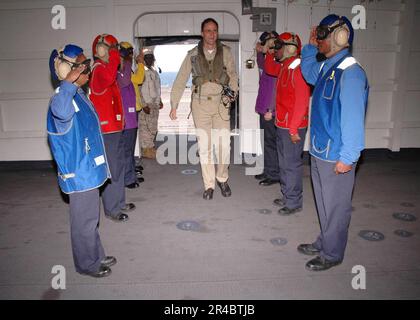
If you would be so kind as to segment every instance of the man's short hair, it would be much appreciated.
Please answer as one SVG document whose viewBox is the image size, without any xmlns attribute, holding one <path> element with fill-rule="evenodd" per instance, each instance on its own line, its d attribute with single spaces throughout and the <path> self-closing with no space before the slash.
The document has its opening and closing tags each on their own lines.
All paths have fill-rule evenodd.
<svg viewBox="0 0 420 320">
<path fill-rule="evenodd" d="M 204 27 L 206 24 L 211 22 L 215 24 L 218 30 L 218 24 L 215 19 L 211 18 L 208 18 L 204 20 L 201 24 L 201 30 L 203 33 Z"/>
</svg>

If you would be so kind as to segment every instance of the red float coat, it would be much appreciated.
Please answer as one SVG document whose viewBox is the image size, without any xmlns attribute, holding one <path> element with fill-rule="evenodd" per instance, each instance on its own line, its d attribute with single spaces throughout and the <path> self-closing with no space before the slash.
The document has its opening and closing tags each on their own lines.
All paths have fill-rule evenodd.
<svg viewBox="0 0 420 320">
<path fill-rule="evenodd" d="M 89 85 L 90 89 L 90 95 L 89 97 L 93 104 L 99 117 L 101 128 L 103 134 L 123 131 L 124 124 L 122 101 L 120 91 L 117 82 L 117 72 L 120 61 L 119 51 L 115 49 L 111 49 L 109 52 L 109 62 L 107 63 L 99 59 L 95 62 L 92 73 Z"/>
<path fill-rule="evenodd" d="M 299 129 L 308 127 L 308 116 L 310 93 L 310 88 L 302 76 L 300 65 L 300 58 L 296 57 L 289 58 L 284 61 L 279 63 L 274 60 L 274 55 L 267 53 L 264 67 L 266 73 L 273 76 L 277 76 L 276 95 L 276 116 L 275 123 L 277 127 L 288 129 L 290 134 L 297 134 Z"/>
</svg>

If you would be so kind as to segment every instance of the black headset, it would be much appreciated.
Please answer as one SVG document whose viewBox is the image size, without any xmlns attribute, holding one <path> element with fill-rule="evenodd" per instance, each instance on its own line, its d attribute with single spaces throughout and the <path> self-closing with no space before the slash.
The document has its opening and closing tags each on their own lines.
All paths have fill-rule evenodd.
<svg viewBox="0 0 420 320">
<path fill-rule="evenodd" d="M 327 25 L 321 25 L 316 28 L 316 36 L 317 40 L 324 40 L 336 29 L 344 25 L 345 25 L 345 21 L 340 17 L 338 21 L 340 22 L 336 25 L 331 27 Z"/>
</svg>

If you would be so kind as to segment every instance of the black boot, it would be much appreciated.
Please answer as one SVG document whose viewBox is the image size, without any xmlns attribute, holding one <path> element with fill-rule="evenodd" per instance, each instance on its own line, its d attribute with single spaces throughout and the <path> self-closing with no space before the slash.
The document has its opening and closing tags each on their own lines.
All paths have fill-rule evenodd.
<svg viewBox="0 0 420 320">
<path fill-rule="evenodd" d="M 231 190 L 227 182 L 221 182 L 217 181 L 217 183 L 221 190 L 223 197 L 230 197 L 231 195 Z"/>
<path fill-rule="evenodd" d="M 207 200 L 211 200 L 213 199 L 213 195 L 214 189 L 210 188 L 206 190 L 205 190 L 203 194 L 203 199 Z"/>
</svg>

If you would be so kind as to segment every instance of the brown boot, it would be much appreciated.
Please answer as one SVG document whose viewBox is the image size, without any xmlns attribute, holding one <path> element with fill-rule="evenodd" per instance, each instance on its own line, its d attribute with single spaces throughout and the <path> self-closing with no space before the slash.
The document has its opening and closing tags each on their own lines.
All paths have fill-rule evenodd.
<svg viewBox="0 0 420 320">
<path fill-rule="evenodd" d="M 149 155 L 149 148 L 142 148 L 142 156 L 143 158 L 147 158 L 151 157 Z"/>
<path fill-rule="evenodd" d="M 154 148 L 150 148 L 149 150 L 150 154 L 150 158 L 152 159 L 156 159 L 156 151 L 158 151 Z"/>
<path fill-rule="evenodd" d="M 142 150 L 142 154 L 144 158 L 152 159 L 156 159 L 156 151 L 155 153 L 154 148 L 145 148 L 143 149 Z"/>
</svg>

